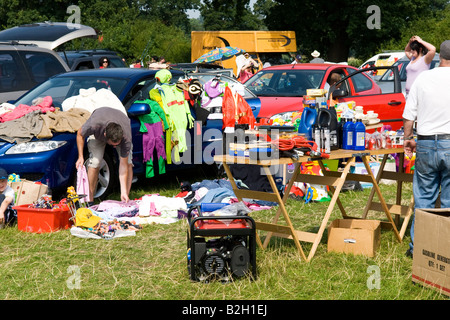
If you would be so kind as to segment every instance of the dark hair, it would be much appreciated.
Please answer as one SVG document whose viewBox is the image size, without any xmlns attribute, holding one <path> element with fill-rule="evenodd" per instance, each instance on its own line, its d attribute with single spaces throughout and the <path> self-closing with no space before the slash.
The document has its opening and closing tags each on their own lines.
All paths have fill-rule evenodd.
<svg viewBox="0 0 450 320">
<path fill-rule="evenodd" d="M 100 66 L 102 64 L 105 59 L 109 64 L 109 59 L 106 57 L 101 57 L 99 61 L 100 61 Z"/>
<path fill-rule="evenodd" d="M 428 50 L 423 44 L 419 43 L 417 40 L 413 40 L 410 45 L 410 49 L 416 51 L 420 54 L 421 52 L 424 56 L 425 55 L 428 53 Z"/>
<path fill-rule="evenodd" d="M 123 138 L 123 131 L 122 127 L 119 124 L 112 122 L 108 124 L 105 129 L 105 135 L 107 140 L 111 140 L 113 143 L 117 143 L 121 141 Z"/>
</svg>

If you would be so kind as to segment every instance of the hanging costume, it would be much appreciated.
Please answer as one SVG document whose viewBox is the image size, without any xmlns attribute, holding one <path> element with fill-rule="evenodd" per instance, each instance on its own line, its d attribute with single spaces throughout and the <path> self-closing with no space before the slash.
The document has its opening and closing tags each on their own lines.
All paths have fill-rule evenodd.
<svg viewBox="0 0 450 320">
<path fill-rule="evenodd" d="M 225 133 L 230 133 L 234 131 L 235 124 L 248 124 L 250 128 L 254 128 L 256 121 L 252 112 L 251 108 L 244 98 L 238 93 L 227 86 L 225 89 L 222 105 L 223 121 L 223 128 Z"/>
<path fill-rule="evenodd" d="M 175 84 L 169 84 L 172 77 L 170 71 L 163 69 L 156 73 L 155 77 L 160 84 L 158 88 L 160 95 L 164 111 L 168 118 L 170 127 L 172 131 L 171 140 L 172 141 L 171 145 L 175 151 L 173 155 L 179 159 L 179 153 L 185 152 L 187 150 L 186 137 L 186 130 L 188 127 L 192 129 L 194 120 L 190 112 L 189 105 L 185 99 L 183 91 L 178 89 Z"/>
<path fill-rule="evenodd" d="M 202 101 L 203 87 L 198 79 L 190 78 L 185 79 L 179 79 L 176 85 L 178 89 L 183 91 L 185 99 L 193 110 L 195 115 L 195 119 L 202 122 L 202 126 L 206 124 L 207 119 L 210 112 L 201 106 Z"/>
<path fill-rule="evenodd" d="M 149 114 L 142 115 L 138 117 L 141 123 L 140 130 L 143 134 L 143 160 L 146 164 L 146 177 L 150 178 L 155 175 L 153 161 L 154 150 L 156 153 L 159 171 L 159 175 L 165 173 L 165 163 L 166 157 L 164 137 L 164 131 L 169 128 L 165 113 L 158 103 L 158 102 L 148 99 L 141 101 L 136 101 L 136 103 L 145 103 L 149 105 L 151 110 Z"/>
</svg>

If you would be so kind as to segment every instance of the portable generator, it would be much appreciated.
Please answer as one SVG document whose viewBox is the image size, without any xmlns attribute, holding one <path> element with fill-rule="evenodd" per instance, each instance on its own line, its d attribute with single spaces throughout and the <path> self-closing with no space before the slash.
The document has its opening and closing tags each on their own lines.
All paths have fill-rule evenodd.
<svg viewBox="0 0 450 320">
<path fill-rule="evenodd" d="M 254 279 L 257 275 L 256 270 L 256 230 L 254 220 L 250 217 L 245 215 L 223 216 L 204 216 L 203 213 L 214 211 L 228 204 L 214 203 L 207 203 L 191 208 L 188 213 L 189 229 L 187 233 L 187 265 L 191 280 L 195 281 L 208 282 L 211 280 L 219 280 L 225 282 L 231 281 L 236 277 L 242 277 L 251 274 Z M 193 209 L 197 209 L 198 216 L 194 218 L 190 217 Z"/>
</svg>

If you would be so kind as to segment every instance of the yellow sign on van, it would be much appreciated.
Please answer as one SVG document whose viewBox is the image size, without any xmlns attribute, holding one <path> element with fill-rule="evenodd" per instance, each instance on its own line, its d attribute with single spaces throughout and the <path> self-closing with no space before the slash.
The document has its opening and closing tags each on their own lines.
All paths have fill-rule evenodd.
<svg viewBox="0 0 450 320">
<path fill-rule="evenodd" d="M 191 31 L 191 38 L 192 43 L 191 50 L 191 60 L 194 61 L 202 55 L 216 48 L 229 46 L 233 47 L 237 47 L 259 58 L 259 53 L 293 53 L 297 51 L 296 37 L 294 31 Z M 222 61 L 225 68 L 234 68 L 233 64 L 236 59 L 228 59 L 232 61 Z"/>
</svg>

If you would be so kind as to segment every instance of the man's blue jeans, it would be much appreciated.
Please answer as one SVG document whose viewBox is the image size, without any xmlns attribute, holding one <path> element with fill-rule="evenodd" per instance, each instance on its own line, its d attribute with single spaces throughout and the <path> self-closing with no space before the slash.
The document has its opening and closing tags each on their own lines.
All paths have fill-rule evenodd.
<svg viewBox="0 0 450 320">
<path fill-rule="evenodd" d="M 434 208 L 441 190 L 440 199 L 442 208 L 450 208 L 450 140 L 417 140 L 415 167 L 413 182 L 413 191 L 415 202 L 415 209 L 419 209 Z M 414 216 L 411 227 L 411 239 L 410 248 L 413 249 L 414 233 Z"/>
</svg>

